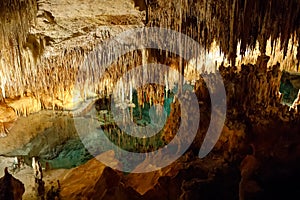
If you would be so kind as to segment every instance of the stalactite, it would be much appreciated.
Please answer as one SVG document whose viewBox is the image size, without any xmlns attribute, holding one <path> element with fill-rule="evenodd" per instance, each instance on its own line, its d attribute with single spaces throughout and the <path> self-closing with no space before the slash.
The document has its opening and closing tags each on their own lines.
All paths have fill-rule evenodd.
<svg viewBox="0 0 300 200">
<path fill-rule="evenodd" d="M 23 55 L 23 47 L 26 43 L 27 35 L 31 25 L 34 23 L 37 10 L 36 1 L 34 0 L 25 0 L 21 2 L 13 0 L 6 1 L 1 1 L 0 4 L 0 31 L 0 44 L 1 50 L 0 54 L 1 64 L 0 69 L 2 72 L 1 82 L 2 84 L 2 98 L 9 96 L 19 95 L 24 92 L 24 85 L 26 82 L 24 79 L 20 80 L 20 76 L 27 77 L 26 66 L 24 66 Z M 12 87 L 15 90 L 11 90 Z"/>
<path fill-rule="evenodd" d="M 102 55 L 103 51 L 94 44 L 87 47 L 66 47 L 46 56 L 39 58 L 45 43 L 44 37 L 29 33 L 30 27 L 34 22 L 37 8 L 35 0 L 26 0 L 20 1 L 10 0 L 0 2 L 0 83 L 1 95 L 0 99 L 8 97 L 14 98 L 24 96 L 27 92 L 39 99 L 46 94 L 51 96 L 51 107 L 62 107 L 68 100 L 67 96 L 74 96 L 76 92 L 80 93 L 83 100 L 94 94 L 105 96 L 112 93 L 115 87 L 119 87 L 117 96 L 124 102 L 127 98 L 131 103 L 133 90 L 133 81 L 146 78 L 156 72 L 144 70 L 141 77 L 124 77 L 120 85 L 116 85 L 117 80 L 135 66 L 147 64 L 150 59 L 166 64 L 162 60 L 172 60 L 171 65 L 178 67 L 181 73 L 191 77 L 189 81 L 197 79 L 194 74 L 215 72 L 215 61 L 219 67 L 224 60 L 219 59 L 226 56 L 231 59 L 233 66 L 236 62 L 242 64 L 249 63 L 254 64 L 257 58 L 252 58 L 248 53 L 259 45 L 260 52 L 271 57 L 267 66 L 271 68 L 279 61 L 282 67 L 296 72 L 299 68 L 300 50 L 299 40 L 300 32 L 299 24 L 300 18 L 300 4 L 295 0 L 273 0 L 266 2 L 261 1 L 237 0 L 230 1 L 194 0 L 169 1 L 165 0 L 151 0 L 147 1 L 148 21 L 147 26 L 158 26 L 172 29 L 186 34 L 200 43 L 205 48 L 194 61 L 189 60 L 187 65 L 175 55 L 160 49 L 152 55 L 150 50 L 133 51 L 116 60 L 108 70 L 99 64 L 105 63 L 106 57 Z M 137 89 L 138 97 L 138 103 L 141 107 L 145 102 L 159 102 L 158 94 L 159 88 L 149 86 L 144 88 Z M 165 93 L 173 89 L 178 76 L 171 73 L 164 77 L 159 77 L 167 85 Z M 266 84 L 266 77 L 261 79 L 253 77 L 253 85 Z M 267 88 L 261 92 L 262 97 L 277 90 L 273 88 Z M 180 48 L 185 55 L 190 48 L 183 43 Z M 105 52 L 112 56 L 114 50 L 110 49 Z M 241 58 L 236 58 L 236 53 L 241 53 Z M 207 66 L 208 61 L 212 61 L 213 66 Z M 47 104 L 46 99 L 49 97 L 43 97 L 43 103 Z M 176 45 L 178 41 L 174 41 L 172 45 Z M 211 55 L 214 60 L 209 60 Z M 271 47 L 267 47 L 269 42 Z M 147 93 L 147 98 L 143 95 Z"/>
<path fill-rule="evenodd" d="M 234 59 L 236 55 L 236 47 L 239 41 L 241 41 L 240 53 L 243 55 L 249 47 L 251 49 L 255 48 L 256 42 L 259 41 L 261 52 L 264 53 L 267 40 L 271 37 L 271 41 L 275 41 L 279 36 L 281 39 L 281 48 L 285 57 L 290 37 L 296 30 L 297 38 L 299 42 L 299 35 L 300 3 L 296 0 L 290 0 L 282 2 L 281 0 L 273 0 L 266 2 L 257 0 L 253 1 L 236 0 L 232 1 L 213 1 L 209 0 L 201 1 L 194 1 L 192 0 L 184 1 L 180 7 L 178 3 L 168 3 L 163 0 L 156 1 L 150 0 L 149 26 L 159 26 L 174 29 L 177 31 L 182 32 L 193 38 L 202 44 L 207 50 L 210 46 L 215 39 L 219 47 L 227 56 L 231 58 L 234 64 Z M 192 26 L 196 33 L 192 33 L 187 30 Z M 198 23 L 193 23 L 191 19 L 196 18 Z"/>
</svg>

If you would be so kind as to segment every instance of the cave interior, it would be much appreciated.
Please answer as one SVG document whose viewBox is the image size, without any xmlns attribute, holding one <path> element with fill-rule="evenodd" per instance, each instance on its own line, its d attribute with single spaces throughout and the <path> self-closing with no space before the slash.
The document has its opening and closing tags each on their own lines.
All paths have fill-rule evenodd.
<svg viewBox="0 0 300 200">
<path fill-rule="evenodd" d="M 142 199 L 150 200 L 155 199 L 237 199 L 241 200 L 276 199 L 298 199 L 300 195 L 299 185 L 300 173 L 300 44 L 300 4 L 299 0 L 133 0 L 1 0 L 0 5 L 0 174 L 0 200 L 61 199 L 123 199 L 127 200 Z"/>
</svg>

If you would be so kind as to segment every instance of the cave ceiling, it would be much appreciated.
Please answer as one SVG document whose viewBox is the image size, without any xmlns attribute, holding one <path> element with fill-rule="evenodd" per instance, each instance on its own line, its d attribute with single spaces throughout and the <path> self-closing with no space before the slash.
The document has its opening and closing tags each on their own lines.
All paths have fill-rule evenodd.
<svg viewBox="0 0 300 200">
<path fill-rule="evenodd" d="M 214 48 L 223 53 L 223 61 L 227 60 L 228 65 L 238 65 L 242 63 L 246 64 L 252 60 L 256 61 L 258 55 L 266 54 L 270 57 L 269 66 L 280 63 L 282 69 L 297 71 L 299 67 L 300 49 L 299 41 L 300 25 L 300 4 L 298 0 L 277 0 L 263 1 L 233 0 L 229 1 L 225 0 L 214 1 L 210 0 L 189 0 L 167 1 L 160 0 L 134 1 L 87 1 L 47 0 L 43 1 L 37 0 L 25 0 L 21 1 L 8 0 L 0 2 L 0 44 L 1 48 L 0 57 L 1 70 L 0 70 L 2 98 L 19 96 L 25 94 L 43 90 L 47 93 L 49 89 L 45 88 L 45 84 L 52 85 L 51 81 L 41 74 L 48 74 L 55 69 L 72 64 L 74 69 L 80 64 L 86 54 L 90 51 L 100 42 L 130 28 L 148 26 L 157 26 L 172 29 L 184 33 L 198 42 L 208 51 Z M 254 59 L 249 55 L 249 51 L 254 52 Z M 71 74 L 72 72 L 66 69 L 66 73 Z M 41 86 L 39 82 L 45 82 Z"/>
</svg>

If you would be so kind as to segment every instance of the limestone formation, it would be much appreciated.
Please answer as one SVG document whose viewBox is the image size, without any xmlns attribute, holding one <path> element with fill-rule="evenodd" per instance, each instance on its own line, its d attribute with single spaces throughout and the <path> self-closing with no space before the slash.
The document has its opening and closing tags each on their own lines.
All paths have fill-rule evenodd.
<svg viewBox="0 0 300 200">
<path fill-rule="evenodd" d="M 299 196 L 298 187 L 300 150 L 299 121 L 300 83 L 299 64 L 300 54 L 300 0 L 231 0 L 100 0 L 94 1 L 70 0 L 2 0 L 0 7 L 0 155 L 24 158 L 29 166 L 31 157 L 36 195 L 40 198 L 54 199 L 59 196 L 63 199 L 232 199 L 291 199 L 294 195 Z M 178 151 L 182 149 L 183 143 L 190 135 L 189 128 L 182 119 L 184 114 L 191 118 L 200 114 L 199 129 L 193 142 L 181 157 L 169 166 L 146 174 L 124 174 L 105 166 L 92 157 L 78 136 L 78 131 L 89 132 L 82 126 L 74 126 L 77 121 L 80 125 L 87 124 L 92 120 L 99 122 L 99 126 L 92 131 L 105 130 L 109 139 L 124 150 L 146 152 L 158 150 L 173 139 L 183 122 L 184 136 L 176 147 Z M 200 49 L 191 49 L 186 43 L 174 38 L 162 38 L 159 32 L 151 33 L 149 38 L 158 37 L 157 49 L 137 49 L 117 58 L 106 67 L 108 57 L 113 58 L 116 49 L 101 46 L 123 31 L 146 27 L 158 27 L 171 29 L 191 38 L 200 45 Z M 111 117 L 112 102 L 121 110 L 116 117 L 125 125 L 130 120 L 146 125 L 144 118 L 146 107 L 153 105 L 163 105 L 169 115 L 161 132 L 154 137 L 138 139 L 128 136 L 117 128 Z M 209 127 L 211 119 L 213 113 L 207 79 L 217 95 L 216 72 L 221 74 L 226 92 L 226 120 L 220 137 L 213 150 L 203 159 L 198 158 L 198 153 Z M 24 192 L 24 185 L 14 178 L 6 168 L 4 177 L 0 181 L 0 199 L 21 199 Z M 182 113 L 175 91 L 180 91 L 189 86 L 198 98 L 200 112 Z M 40 163 L 46 161 L 51 169 L 44 172 L 50 174 L 58 168 L 76 167 L 66 171 L 57 187 L 47 184 Z M 101 147 L 93 149 L 103 160 L 122 170 L 131 162 L 121 163 L 115 157 L 115 151 L 100 152 Z M 135 74 L 129 75 L 130 70 L 151 63 L 167 65 L 171 68 L 163 74 L 152 68 L 138 68 Z M 174 53 L 163 50 L 166 44 L 166 39 L 186 56 L 195 53 L 194 57 L 184 60 Z M 135 169 L 157 169 L 147 157 Z M 145 83 L 147 76 L 162 81 L 166 86 Z M 248 144 L 253 144 L 256 153 L 247 152 Z M 170 159 L 159 152 L 157 159 Z M 140 88 L 133 88 L 136 82 L 144 83 Z M 173 70 L 184 75 L 186 80 L 181 79 Z M 164 113 L 161 107 L 155 111 L 157 115 Z M 126 111 L 130 111 L 130 115 L 120 115 Z M 139 41 L 144 35 L 132 39 Z M 98 116 L 90 116 L 98 111 Z M 40 157 L 39 162 L 33 157 Z"/>
<path fill-rule="evenodd" d="M 0 180 L 0 199 L 11 200 L 18 200 L 22 199 L 22 195 L 24 194 L 25 190 L 24 184 L 22 182 L 15 178 L 9 173 L 7 168 L 5 168 L 4 178 L 3 176 Z"/>
<path fill-rule="evenodd" d="M 9 106 L 5 104 L 1 103 L 0 106 L 0 137 L 5 137 L 9 132 L 13 124 L 13 123 L 17 118 L 17 116 L 14 110 Z"/>
</svg>

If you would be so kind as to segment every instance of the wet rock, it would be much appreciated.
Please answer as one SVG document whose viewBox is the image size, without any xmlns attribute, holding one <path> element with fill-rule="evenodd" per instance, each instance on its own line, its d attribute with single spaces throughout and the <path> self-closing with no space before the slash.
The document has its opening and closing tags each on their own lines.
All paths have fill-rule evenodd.
<svg viewBox="0 0 300 200">
<path fill-rule="evenodd" d="M 64 199 L 80 199 L 84 198 L 89 199 L 96 199 L 94 200 L 103 199 L 139 199 L 140 195 L 135 191 L 127 187 L 121 182 L 122 173 L 115 171 L 99 162 L 96 157 L 83 165 L 71 170 L 64 178 L 61 182 L 61 197 Z M 114 152 L 107 152 L 99 156 L 103 159 L 106 159 L 106 162 L 113 162 L 117 165 L 119 164 L 117 160 L 114 160 Z"/>
<path fill-rule="evenodd" d="M 57 113 L 53 113 L 52 111 L 43 111 L 45 112 L 36 113 L 27 117 L 22 117 L 17 120 L 11 130 L 11 134 L 3 140 L 3 144 L 1 148 L 1 153 L 10 156 L 14 156 L 19 155 L 28 157 L 27 162 L 30 164 L 32 156 L 43 158 L 55 158 L 59 153 L 62 149 L 62 145 L 72 138 L 78 135 L 76 131 L 73 120 L 70 116 Z"/>
</svg>

